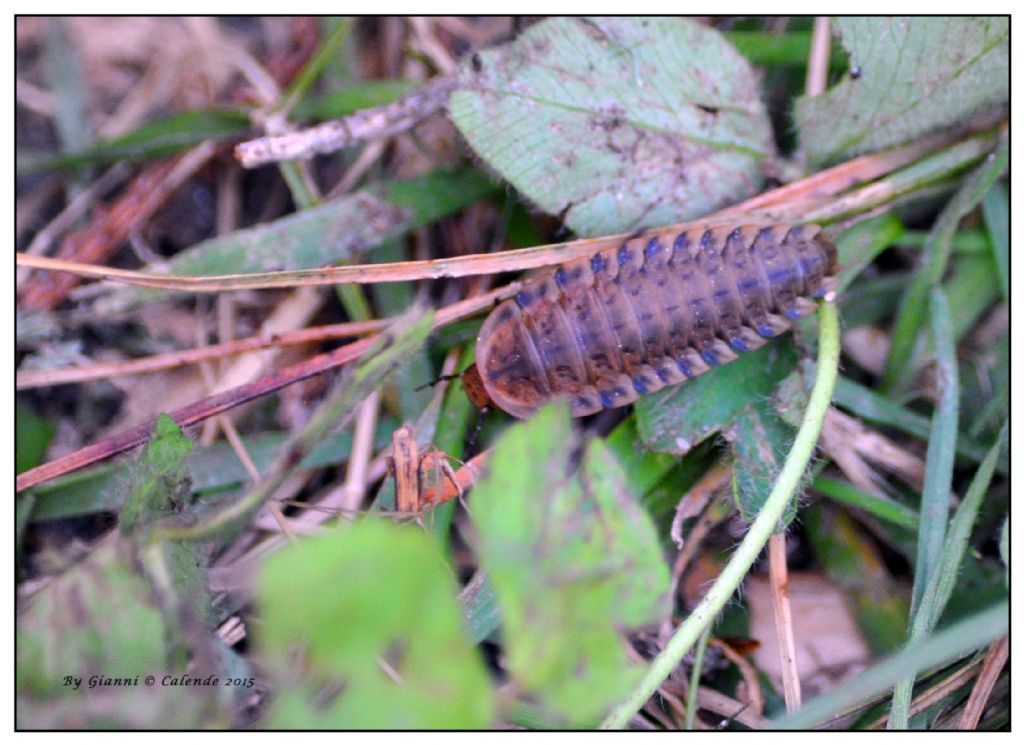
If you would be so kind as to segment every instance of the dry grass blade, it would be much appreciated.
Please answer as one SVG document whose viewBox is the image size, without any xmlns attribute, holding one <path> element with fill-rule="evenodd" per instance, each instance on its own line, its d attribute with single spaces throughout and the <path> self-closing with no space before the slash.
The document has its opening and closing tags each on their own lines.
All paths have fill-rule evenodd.
<svg viewBox="0 0 1024 745">
<path fill-rule="evenodd" d="M 301 380 L 332 370 L 356 360 L 371 347 L 376 337 L 371 336 L 306 360 L 247 384 L 213 395 L 170 413 L 175 422 L 182 428 L 202 422 L 212 416 Z M 72 453 L 19 474 L 16 481 L 16 488 L 18 492 L 125 451 L 145 442 L 152 434 L 154 421 L 147 422 Z M 513 295 L 519 290 L 519 282 L 445 307 L 436 314 L 434 322 L 435 329 L 477 313 L 491 306 L 494 302 Z"/>
<path fill-rule="evenodd" d="M 19 265 L 76 274 L 80 276 L 160 289 L 196 292 L 218 292 L 247 289 L 265 289 L 311 285 L 364 284 L 461 277 L 533 269 L 560 264 L 620 243 L 632 235 L 619 234 L 601 238 L 559 243 L 493 254 L 477 254 L 432 260 L 344 266 L 238 275 L 199 276 L 174 276 L 124 270 L 19 254 L 15 258 Z M 913 145 L 859 158 L 725 209 L 701 219 L 666 228 L 680 231 L 727 223 L 765 224 L 782 221 L 803 221 L 802 216 L 816 210 L 828 212 L 839 197 L 853 187 L 897 170 L 950 141 L 950 135 L 925 139 Z M 875 207 L 871 193 L 843 197 L 842 215 L 861 208 Z M 880 199 L 887 199 L 888 191 L 883 189 Z"/>
<path fill-rule="evenodd" d="M 785 533 L 775 533 L 770 537 L 768 547 L 770 584 L 775 625 L 775 630 L 778 640 L 785 701 L 788 713 L 795 711 L 800 707 L 802 698 L 799 674 L 797 666 L 796 653 L 792 615 L 789 599 L 789 588 Z"/>
<path fill-rule="evenodd" d="M 1009 657 L 1009 641 L 1007 636 L 1004 636 L 991 645 L 983 663 L 982 669 L 958 724 L 960 730 L 972 730 L 976 729 L 993 688 Z"/>
</svg>

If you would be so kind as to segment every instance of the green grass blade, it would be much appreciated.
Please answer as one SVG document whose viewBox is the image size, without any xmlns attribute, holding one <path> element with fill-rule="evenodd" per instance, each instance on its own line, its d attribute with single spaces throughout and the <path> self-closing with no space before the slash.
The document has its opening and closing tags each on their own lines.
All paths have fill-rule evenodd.
<svg viewBox="0 0 1024 745">
<path fill-rule="evenodd" d="M 100 143 L 83 151 L 49 158 L 19 157 L 17 167 L 19 174 L 58 169 L 72 169 L 80 166 L 112 163 L 122 159 L 144 160 L 179 152 L 208 139 L 223 140 L 239 137 L 250 128 L 248 116 L 240 111 L 228 109 L 208 109 L 178 113 L 159 120 L 144 124 L 129 134 Z"/>
<path fill-rule="evenodd" d="M 910 634 L 911 643 L 921 639 L 933 631 L 953 592 L 970 536 L 986 492 L 995 470 L 995 465 L 1006 438 L 1008 428 L 1004 425 L 1000 435 L 976 473 L 951 523 L 943 552 L 922 596 L 920 604 L 912 619 Z M 890 729 L 907 728 L 914 680 L 914 676 L 908 676 L 897 685 L 894 691 L 892 711 L 889 722 Z"/>
<path fill-rule="evenodd" d="M 932 230 L 922 258 L 923 262 L 903 297 L 892 335 L 892 345 L 881 387 L 884 394 L 892 391 L 911 378 L 913 357 L 928 306 L 928 294 L 940 281 L 944 273 L 951 250 L 952 240 L 961 219 L 979 203 L 996 179 L 1000 177 L 1008 165 L 1008 141 L 1004 136 L 992 157 L 986 160 L 971 173 L 937 220 Z"/>
<path fill-rule="evenodd" d="M 1005 184 L 997 183 L 989 189 L 982 201 L 982 211 L 996 265 L 1000 287 L 1004 300 L 1009 302 L 1009 202 Z"/>
<path fill-rule="evenodd" d="M 809 729 L 842 712 L 852 709 L 884 692 L 911 671 L 915 674 L 958 659 L 979 649 L 1007 633 L 1009 626 L 1009 602 L 1003 601 L 916 644 L 912 644 L 883 662 L 859 674 L 849 682 L 832 691 L 809 702 L 792 715 L 783 716 L 773 722 L 777 729 Z"/>
<path fill-rule="evenodd" d="M 309 89 L 321 75 L 328 64 L 339 52 L 349 37 L 353 26 L 353 21 L 350 17 L 341 20 L 319 47 L 290 85 L 278 108 L 279 111 L 290 111 L 298 102 L 302 100 Z"/>
<path fill-rule="evenodd" d="M 932 294 L 931 308 L 933 333 L 936 352 L 936 374 L 939 400 L 933 415 L 928 447 L 923 491 L 920 510 L 921 516 L 912 600 L 912 613 L 916 613 L 924 591 L 941 558 L 949 516 L 950 495 L 959 410 L 959 387 L 956 356 L 949 307 L 944 292 L 937 288 Z"/>
<path fill-rule="evenodd" d="M 836 502 L 858 508 L 881 519 L 914 531 L 919 528 L 919 516 L 914 510 L 888 497 L 873 495 L 845 482 L 825 477 L 818 477 L 812 484 L 813 488 Z"/>
</svg>

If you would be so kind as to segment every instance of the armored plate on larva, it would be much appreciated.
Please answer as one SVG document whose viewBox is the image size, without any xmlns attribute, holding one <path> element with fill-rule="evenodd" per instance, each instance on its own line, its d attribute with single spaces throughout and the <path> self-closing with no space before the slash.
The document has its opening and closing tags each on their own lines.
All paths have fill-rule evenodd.
<svg viewBox="0 0 1024 745">
<path fill-rule="evenodd" d="M 569 399 L 574 417 L 633 403 L 639 396 L 682 382 L 763 345 L 765 341 L 791 328 L 792 321 L 815 310 L 814 298 L 823 297 L 836 288 L 837 252 L 818 225 L 779 226 L 721 226 L 683 231 L 647 231 L 609 248 L 542 273 L 527 282 L 517 296 L 497 306 L 483 324 L 476 344 L 476 367 L 492 403 L 514 416 L 526 419 L 545 403 L 561 396 Z"/>
</svg>

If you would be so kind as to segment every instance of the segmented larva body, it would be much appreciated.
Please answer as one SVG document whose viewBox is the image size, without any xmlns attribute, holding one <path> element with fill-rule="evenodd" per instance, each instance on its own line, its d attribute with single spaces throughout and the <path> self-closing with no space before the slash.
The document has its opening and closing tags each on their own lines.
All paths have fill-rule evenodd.
<svg viewBox="0 0 1024 745">
<path fill-rule="evenodd" d="M 518 295 L 495 308 L 481 328 L 476 347 L 477 369 L 492 403 L 514 416 L 526 418 L 551 399 L 568 397 L 574 417 L 629 404 L 640 396 L 689 379 L 763 345 L 766 340 L 789 329 L 792 321 L 815 310 L 814 297 L 823 297 L 836 287 L 837 251 L 816 224 L 795 226 L 724 226 L 680 232 L 648 231 L 622 243 L 529 279 Z"/>
</svg>

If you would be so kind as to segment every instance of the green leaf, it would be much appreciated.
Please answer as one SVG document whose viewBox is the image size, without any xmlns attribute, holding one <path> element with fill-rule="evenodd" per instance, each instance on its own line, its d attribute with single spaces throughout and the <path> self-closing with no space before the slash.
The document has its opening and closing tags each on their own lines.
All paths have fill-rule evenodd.
<svg viewBox="0 0 1024 745">
<path fill-rule="evenodd" d="M 476 55 L 462 71 L 459 89 L 451 95 L 450 114 L 476 153 L 542 209 L 560 216 L 576 233 L 593 236 L 673 223 L 702 215 L 756 193 L 762 182 L 760 161 L 774 152 L 770 125 L 751 66 L 719 33 L 692 20 L 677 18 L 557 18 L 537 23 L 508 45 Z"/>
<path fill-rule="evenodd" d="M 476 169 L 463 169 L 455 172 L 433 172 L 405 181 L 385 183 L 279 219 L 267 224 L 236 231 L 201 242 L 179 253 L 159 270 L 172 274 L 201 276 L 260 272 L 317 267 L 351 259 L 357 251 L 366 250 L 455 211 L 492 193 L 495 186 Z M 122 287 L 96 302 L 95 312 L 102 314 L 123 313 L 144 303 L 167 297 L 169 292 L 135 287 Z"/>
<path fill-rule="evenodd" d="M 85 78 L 86 68 L 82 63 L 80 50 L 71 38 L 74 33 L 69 27 L 69 19 L 52 17 L 47 19 L 42 49 L 45 84 L 55 104 L 53 120 L 63 152 L 85 149 L 92 138 L 90 122 L 86 114 L 89 86 Z"/>
<path fill-rule="evenodd" d="M 263 622 L 258 628 L 257 644 L 273 681 L 274 696 L 268 725 L 276 728 L 415 729 L 484 728 L 492 719 L 492 693 L 486 670 L 465 635 L 454 582 L 433 540 L 417 528 L 366 520 L 336 533 L 303 541 L 269 557 L 262 570 L 256 590 Z"/>
<path fill-rule="evenodd" d="M 753 64 L 768 67 L 805 67 L 811 49 L 812 31 L 787 30 L 784 34 L 771 31 L 741 30 L 730 30 L 725 32 L 726 39 Z M 841 50 L 833 47 L 830 60 L 830 69 L 835 70 L 845 63 L 845 58 Z"/>
<path fill-rule="evenodd" d="M 802 143 L 812 163 L 817 165 L 907 142 L 930 132 L 955 124 L 980 111 L 1007 104 L 1009 89 L 1009 21 L 1007 17 L 950 17 L 880 18 L 846 17 L 833 20 L 842 45 L 849 51 L 851 69 L 859 68 L 859 76 L 848 75 L 824 95 L 797 100 L 795 115 Z"/>
<path fill-rule="evenodd" d="M 713 369 L 690 381 L 640 398 L 636 403 L 637 431 L 646 449 L 683 455 L 696 444 L 726 427 L 742 409 L 753 401 L 771 396 L 779 382 L 791 372 L 798 359 L 789 340 L 769 343 L 760 349 L 740 356 L 737 360 Z"/>
<path fill-rule="evenodd" d="M 731 430 L 731 438 L 736 459 L 733 480 L 733 491 L 742 519 L 751 523 L 760 511 L 768 497 L 795 436 L 795 431 L 765 401 L 759 401 L 743 408 L 735 418 Z M 792 502 L 782 518 L 782 527 L 789 524 L 795 515 L 796 504 Z"/>
<path fill-rule="evenodd" d="M 953 518 L 949 522 L 949 527 L 941 553 L 935 560 L 931 573 L 927 576 L 926 585 L 918 597 L 920 572 L 915 573 L 914 587 L 916 606 L 910 626 L 910 640 L 918 641 L 934 630 L 953 593 L 972 531 L 1006 437 L 1008 427 L 1004 426 L 998 439 L 979 468 Z M 890 728 L 907 728 L 914 677 L 909 675 L 894 689 Z"/>
<path fill-rule="evenodd" d="M 999 284 L 992 281 L 995 272 L 992 255 L 979 255 L 957 256 L 952 263 L 951 277 L 942 285 L 951 307 L 957 311 L 952 318 L 954 339 L 959 343 L 978 323 L 999 299 Z"/>
<path fill-rule="evenodd" d="M 55 433 L 55 428 L 53 424 L 37 414 L 28 406 L 18 401 L 16 407 L 15 430 L 15 460 L 16 472 L 20 474 L 40 464 L 45 456 L 47 448 Z"/>
<path fill-rule="evenodd" d="M 931 578 L 917 615 L 914 620 L 915 630 L 919 633 L 930 632 L 935 628 L 953 592 L 976 520 L 994 473 L 995 465 L 1006 440 L 1007 429 L 1004 425 L 999 437 L 978 469 L 952 519 L 937 569 Z"/>
<path fill-rule="evenodd" d="M 1007 570 L 1006 577 L 1008 583 L 1009 556 L 1008 537 L 1009 524 L 1007 516 L 1004 520 L 1000 534 L 999 545 L 999 554 L 1004 566 Z"/>
<path fill-rule="evenodd" d="M 249 118 L 244 112 L 227 109 L 210 109 L 178 113 L 159 120 L 144 124 L 128 134 L 98 144 L 83 151 L 49 158 L 19 158 L 18 171 L 23 174 L 43 170 L 76 168 L 83 165 L 111 163 L 123 159 L 144 160 L 172 154 L 209 139 L 224 140 L 240 137 L 249 130 Z"/>
<path fill-rule="evenodd" d="M 185 461 L 193 446 L 191 440 L 184 436 L 175 422 L 166 414 L 159 414 L 154 436 L 147 444 L 133 470 L 133 483 L 121 513 L 120 526 L 123 533 L 128 534 L 141 525 L 147 524 L 162 516 L 172 514 L 188 503 L 191 492 L 190 476 Z"/>
<path fill-rule="evenodd" d="M 621 631 L 663 620 L 669 610 L 669 576 L 651 520 L 636 504 L 610 451 L 598 440 L 588 445 L 580 475 L 571 478 L 569 468 L 573 441 L 567 408 L 560 405 L 544 407 L 532 420 L 512 426 L 495 446 L 489 475 L 471 492 L 471 511 L 478 534 L 478 554 L 500 601 L 507 666 L 518 689 L 535 701 L 548 727 L 591 726 L 638 680 L 642 670 L 629 660 Z"/>
</svg>

